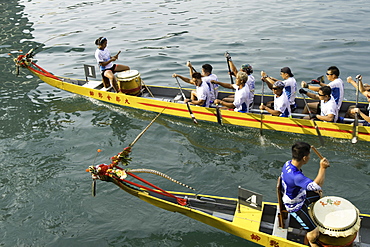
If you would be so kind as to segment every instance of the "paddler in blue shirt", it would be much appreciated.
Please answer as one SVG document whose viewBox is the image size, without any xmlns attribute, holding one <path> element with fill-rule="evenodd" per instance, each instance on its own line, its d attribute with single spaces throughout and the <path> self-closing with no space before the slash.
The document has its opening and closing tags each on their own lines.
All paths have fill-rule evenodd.
<svg viewBox="0 0 370 247">
<path fill-rule="evenodd" d="M 304 175 L 301 169 L 303 165 L 307 164 L 310 159 L 310 153 L 311 147 L 308 143 L 302 142 L 297 142 L 292 147 L 292 160 L 287 161 L 283 166 L 281 176 L 283 196 L 282 199 L 287 211 L 299 222 L 301 222 L 302 227 L 309 232 L 314 230 L 316 226 L 309 216 L 308 213 L 308 206 L 312 203 L 320 199 L 325 178 L 326 170 L 329 166 L 329 161 L 325 158 L 320 159 L 320 167 L 316 178 L 312 180 Z"/>
</svg>

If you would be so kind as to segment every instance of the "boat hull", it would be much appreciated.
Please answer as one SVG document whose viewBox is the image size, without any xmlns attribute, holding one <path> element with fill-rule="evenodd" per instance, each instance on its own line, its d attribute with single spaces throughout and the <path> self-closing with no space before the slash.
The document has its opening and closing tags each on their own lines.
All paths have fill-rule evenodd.
<svg viewBox="0 0 370 247">
<path fill-rule="evenodd" d="M 94 84 L 98 85 L 100 82 L 92 81 L 87 83 L 83 80 L 76 80 L 68 78 L 50 76 L 30 66 L 26 67 L 42 80 L 52 86 L 66 91 L 109 103 L 121 106 L 128 107 L 155 112 L 161 112 L 165 107 L 164 114 L 186 118 L 190 117 L 186 104 L 174 102 L 173 97 L 177 95 L 172 95 L 176 88 L 156 86 L 149 86 L 150 90 L 154 92 L 160 92 L 164 97 L 159 96 L 154 98 L 150 97 L 141 97 L 101 90 L 101 88 L 90 88 L 85 85 Z M 241 113 L 228 110 L 221 110 L 222 120 L 223 124 L 255 128 L 266 130 L 270 130 L 302 134 L 317 135 L 316 124 L 322 136 L 345 139 L 352 139 L 353 126 L 351 124 L 335 123 L 307 120 L 299 118 L 288 118 L 272 116 L 267 114 L 253 113 Z M 216 108 L 211 108 L 190 106 L 197 120 L 212 122 L 217 123 L 217 115 Z M 358 140 L 363 141 L 370 141 L 370 126 L 358 126 Z M 272 96 L 264 95 L 264 102 L 272 100 Z M 346 107 L 356 102 L 347 102 L 342 104 Z M 256 95 L 254 100 L 259 103 L 260 96 Z M 185 94 L 190 95 L 190 89 L 185 89 Z M 365 103 L 360 104 L 365 105 Z"/>
</svg>

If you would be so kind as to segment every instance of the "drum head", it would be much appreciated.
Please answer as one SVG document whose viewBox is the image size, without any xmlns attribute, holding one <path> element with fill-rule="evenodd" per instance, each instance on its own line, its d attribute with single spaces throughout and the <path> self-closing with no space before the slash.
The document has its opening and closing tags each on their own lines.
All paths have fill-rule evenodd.
<svg viewBox="0 0 370 247">
<path fill-rule="evenodd" d="M 352 203 L 345 199 L 340 197 L 331 196 L 327 196 L 322 198 L 315 203 L 310 209 L 310 214 L 312 218 L 318 227 L 320 232 L 327 235 L 337 237 L 346 237 L 351 235 L 355 233 L 359 230 L 360 224 L 359 211 Z"/>
<path fill-rule="evenodd" d="M 128 70 L 124 71 L 116 73 L 116 77 L 120 80 L 131 80 L 131 79 L 140 75 L 138 71 L 136 70 Z"/>
</svg>

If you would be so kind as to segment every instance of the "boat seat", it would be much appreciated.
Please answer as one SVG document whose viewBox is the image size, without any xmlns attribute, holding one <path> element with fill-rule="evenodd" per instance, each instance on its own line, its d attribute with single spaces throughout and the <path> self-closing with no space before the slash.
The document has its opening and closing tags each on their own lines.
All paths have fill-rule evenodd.
<svg viewBox="0 0 370 247">
<path fill-rule="evenodd" d="M 286 209 L 284 203 L 283 205 L 282 196 L 283 196 L 282 189 L 281 177 L 279 175 L 277 182 L 277 194 L 278 202 L 275 219 L 274 223 L 274 227 L 272 235 L 281 237 L 286 239 L 287 238 L 290 215 Z"/>
<path fill-rule="evenodd" d="M 289 214 L 285 207 L 284 203 L 283 205 L 282 195 L 283 197 L 282 188 L 281 176 L 279 176 L 277 182 L 277 189 L 278 207 L 278 213 L 279 227 L 284 228 L 285 228 L 285 222 L 288 218 Z"/>
<path fill-rule="evenodd" d="M 98 87 L 102 84 L 102 81 L 89 81 L 83 85 L 81 86 L 89 88 L 94 89 Z"/>
<path fill-rule="evenodd" d="M 99 90 L 103 91 L 110 91 L 112 88 L 112 86 L 111 86 L 107 88 L 103 87 Z"/>
</svg>

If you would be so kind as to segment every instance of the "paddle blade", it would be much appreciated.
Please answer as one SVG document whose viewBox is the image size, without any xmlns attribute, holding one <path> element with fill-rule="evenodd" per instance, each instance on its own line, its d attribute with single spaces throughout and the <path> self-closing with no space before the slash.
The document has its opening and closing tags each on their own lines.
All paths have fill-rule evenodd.
<svg viewBox="0 0 370 247">
<path fill-rule="evenodd" d="M 216 112 L 217 120 L 220 125 L 223 125 L 221 112 L 219 107 L 217 105 L 216 110 Z"/>
<path fill-rule="evenodd" d="M 325 142 L 324 144 L 324 140 L 317 125 L 315 125 L 315 127 L 317 134 L 318 135 L 321 146 L 324 146 Z"/>
<path fill-rule="evenodd" d="M 187 107 L 190 115 L 192 119 L 195 124 L 199 124 L 198 123 L 192 111 L 188 102 L 186 102 Z"/>
<path fill-rule="evenodd" d="M 355 117 L 355 118 L 353 126 L 352 136 L 351 143 L 353 144 L 357 143 L 358 139 L 358 115 L 356 112 Z"/>
<path fill-rule="evenodd" d="M 92 196 L 95 197 L 96 195 L 96 179 L 93 179 L 92 186 Z"/>
<path fill-rule="evenodd" d="M 358 140 L 357 136 L 353 137 L 351 141 L 353 143 L 351 144 L 356 144 Z"/>
</svg>

